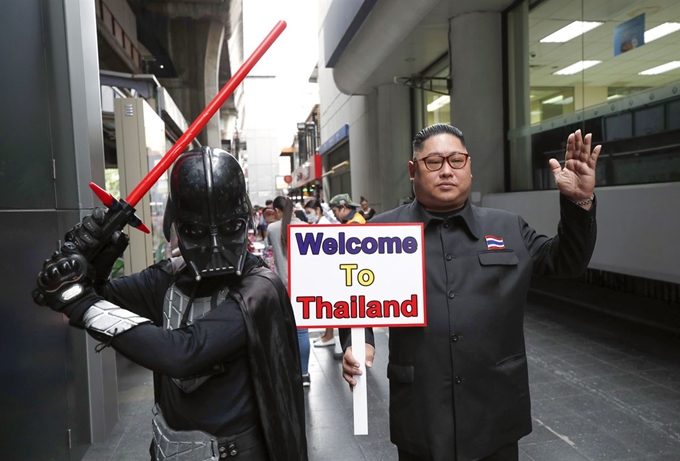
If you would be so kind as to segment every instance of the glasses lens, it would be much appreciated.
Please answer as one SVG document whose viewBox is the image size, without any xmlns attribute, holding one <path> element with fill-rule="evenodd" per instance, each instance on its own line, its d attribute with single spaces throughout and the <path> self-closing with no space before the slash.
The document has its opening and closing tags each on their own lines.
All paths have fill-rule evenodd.
<svg viewBox="0 0 680 461">
<path fill-rule="evenodd" d="M 448 157 L 448 161 L 452 168 L 457 169 L 463 168 L 465 166 L 467 158 L 464 154 L 460 153 L 456 153 L 454 154 L 453 154 Z"/>
<path fill-rule="evenodd" d="M 427 157 L 424 161 L 425 165 L 428 170 L 437 170 L 441 168 L 443 164 L 444 159 L 442 157 L 438 156 L 430 156 L 432 157 Z"/>
</svg>

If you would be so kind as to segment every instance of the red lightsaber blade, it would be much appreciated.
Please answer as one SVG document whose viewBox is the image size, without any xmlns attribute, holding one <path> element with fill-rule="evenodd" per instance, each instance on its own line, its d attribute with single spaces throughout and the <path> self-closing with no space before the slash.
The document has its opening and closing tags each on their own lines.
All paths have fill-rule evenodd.
<svg viewBox="0 0 680 461">
<path fill-rule="evenodd" d="M 266 52 L 287 26 L 286 21 L 279 21 L 246 61 L 242 65 L 172 147 L 132 191 L 125 200 L 117 200 L 109 193 L 94 183 L 90 183 L 91 188 L 109 210 L 102 228 L 101 242 L 107 242 L 114 232 L 123 229 L 125 225 L 129 224 L 147 233 L 150 232 L 142 222 L 134 213 L 134 207 L 193 140 Z M 89 261 L 96 253 L 85 256 Z"/>
</svg>

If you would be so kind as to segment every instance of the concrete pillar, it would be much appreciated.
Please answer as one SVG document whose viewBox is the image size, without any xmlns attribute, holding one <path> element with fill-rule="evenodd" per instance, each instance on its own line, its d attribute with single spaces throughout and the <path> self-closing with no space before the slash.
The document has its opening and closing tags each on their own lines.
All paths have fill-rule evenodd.
<svg viewBox="0 0 680 461">
<path fill-rule="evenodd" d="M 189 123 L 193 122 L 220 90 L 218 78 L 221 48 L 224 37 L 224 27 L 221 23 L 214 21 L 187 21 L 181 18 L 171 20 L 169 34 L 173 61 L 177 63 L 178 79 L 162 79 L 161 84 L 166 87 L 173 98 L 182 111 Z M 203 145 L 221 147 L 221 140 L 219 130 L 219 114 L 216 114 L 198 135 L 196 139 Z"/>
<path fill-rule="evenodd" d="M 531 123 L 529 56 L 529 17 L 528 2 L 523 2 L 511 11 L 507 16 L 508 28 L 507 32 L 508 44 L 508 71 L 509 149 L 509 190 L 528 190 L 533 188 L 532 173 L 532 164 L 531 135 L 528 129 Z"/>
<path fill-rule="evenodd" d="M 371 171 L 372 177 L 368 180 L 380 187 L 379 194 L 374 198 L 366 197 L 377 211 L 387 211 L 399 205 L 401 199 L 409 197 L 413 193 L 408 171 L 408 162 L 412 156 L 411 142 L 412 138 L 410 119 L 411 110 L 410 105 L 409 90 L 407 86 L 395 84 L 382 84 L 377 89 L 377 124 L 374 137 L 378 142 L 378 152 L 379 169 Z M 376 172 L 380 175 L 381 181 L 374 180 Z"/>
<path fill-rule="evenodd" d="M 451 18 L 449 40 L 452 84 L 451 93 L 451 123 L 463 131 L 471 160 L 471 168 L 474 175 L 471 197 L 473 203 L 479 204 L 484 194 L 504 192 L 504 152 L 502 47 L 501 12 L 474 12 Z"/>
<path fill-rule="evenodd" d="M 222 22 L 210 21 L 206 40 L 203 70 L 204 92 L 203 97 L 204 101 L 203 106 L 206 107 L 218 93 L 220 89 L 219 84 L 220 57 L 225 34 L 225 27 Z M 220 113 L 219 109 L 209 121 L 204 129 L 206 132 L 207 144 L 212 147 L 221 147 Z"/>
</svg>

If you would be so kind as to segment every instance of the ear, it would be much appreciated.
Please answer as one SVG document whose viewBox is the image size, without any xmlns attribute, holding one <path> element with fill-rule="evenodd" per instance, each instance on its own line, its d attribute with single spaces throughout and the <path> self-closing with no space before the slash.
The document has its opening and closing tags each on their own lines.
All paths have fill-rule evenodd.
<svg viewBox="0 0 680 461">
<path fill-rule="evenodd" d="M 409 171 L 410 179 L 413 180 L 415 175 L 415 169 L 416 167 L 414 162 L 413 161 L 409 161 L 408 163 L 408 167 Z"/>
</svg>

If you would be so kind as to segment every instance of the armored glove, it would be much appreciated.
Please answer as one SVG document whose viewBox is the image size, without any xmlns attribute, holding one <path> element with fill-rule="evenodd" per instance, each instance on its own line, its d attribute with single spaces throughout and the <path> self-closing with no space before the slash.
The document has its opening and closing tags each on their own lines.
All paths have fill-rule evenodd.
<svg viewBox="0 0 680 461">
<path fill-rule="evenodd" d="M 47 305 L 53 310 L 64 313 L 70 318 L 80 318 L 90 305 L 98 299 L 92 288 L 92 276 L 93 270 L 83 255 L 79 253 L 72 242 L 67 242 L 47 260 L 44 262 L 42 271 L 38 274 L 37 281 L 38 288 L 33 292 L 34 301 L 40 305 Z"/>
<path fill-rule="evenodd" d="M 95 207 L 91 215 L 84 216 L 82 221 L 66 233 L 65 240 L 74 244 L 78 251 L 83 255 L 91 257 L 90 263 L 94 270 L 93 280 L 96 289 L 104 285 L 109 277 L 114 264 L 128 246 L 129 238 L 126 234 L 120 231 L 115 231 L 108 242 L 101 242 L 101 226 L 105 223 L 106 210 L 100 207 Z"/>
</svg>

